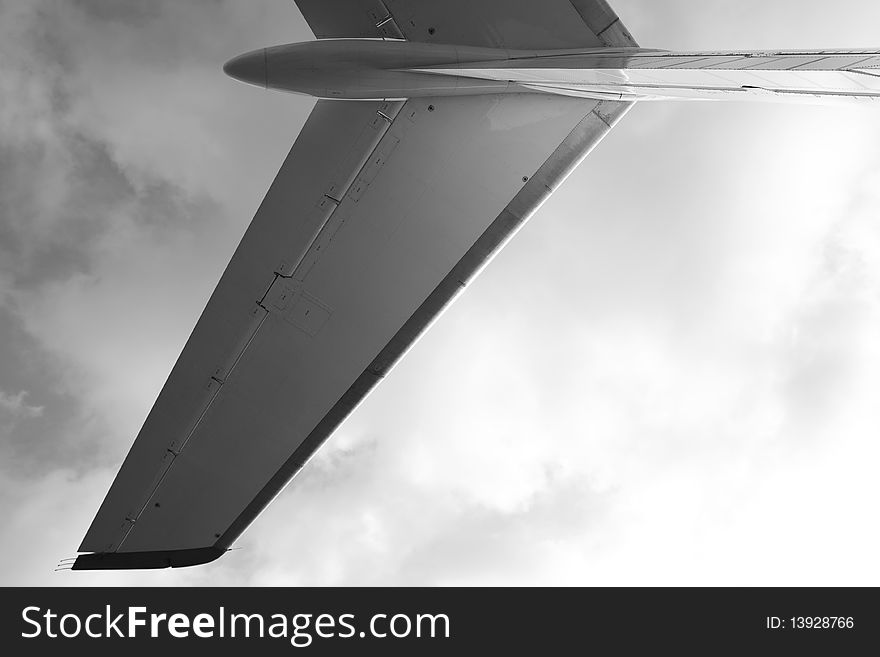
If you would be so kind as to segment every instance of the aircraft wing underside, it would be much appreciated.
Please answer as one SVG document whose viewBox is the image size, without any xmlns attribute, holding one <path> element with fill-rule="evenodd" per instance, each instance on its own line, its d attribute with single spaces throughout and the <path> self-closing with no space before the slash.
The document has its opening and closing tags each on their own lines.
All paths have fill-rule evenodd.
<svg viewBox="0 0 880 657">
<path fill-rule="evenodd" d="M 629 104 L 540 94 L 508 94 L 360 102 L 318 101 L 224 273 L 81 544 L 75 569 L 181 567 L 210 561 L 222 554 L 392 366 L 429 324 L 629 108 Z M 604 2 L 410 1 L 298 0 L 298 4 L 318 36 L 361 36 L 389 17 L 368 13 L 379 6 L 390 10 L 404 38 L 425 38 L 429 25 L 438 39 L 524 46 L 517 39 L 539 39 L 520 29 L 531 20 L 544 27 L 552 42 L 584 40 L 590 44 L 629 38 Z M 547 17 L 562 11 L 556 23 Z"/>
<path fill-rule="evenodd" d="M 634 47 L 638 45 L 605 0 L 298 0 L 294 0 L 317 38 L 401 38 L 409 41 L 441 43 L 495 48 L 530 49 L 621 47 Z"/>
</svg>

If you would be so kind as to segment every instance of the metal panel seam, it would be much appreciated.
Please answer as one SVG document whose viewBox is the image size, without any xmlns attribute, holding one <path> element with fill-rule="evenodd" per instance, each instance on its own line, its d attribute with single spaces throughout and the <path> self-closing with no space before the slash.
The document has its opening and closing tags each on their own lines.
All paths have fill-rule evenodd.
<svg viewBox="0 0 880 657">
<path fill-rule="evenodd" d="M 194 434 L 213 405 L 223 386 L 258 334 L 270 310 L 263 305 L 264 300 L 278 278 L 291 279 L 311 248 L 319 238 L 337 210 L 340 202 L 330 198 L 336 203 L 336 207 L 319 229 L 297 264 L 292 270 L 290 276 L 276 272 L 273 281 L 260 299 L 256 301 L 257 306 L 265 311 L 254 329 L 247 338 L 242 348 L 236 356 L 222 380 L 212 375 L 211 379 L 219 384 L 187 435 L 176 450 L 168 449 L 172 457 L 171 461 L 158 476 L 156 482 L 149 491 L 136 513 L 125 518 L 128 523 L 120 539 L 115 546 L 114 551 L 120 550 L 142 514 L 156 494 L 173 466 L 176 459 Z M 357 181 L 360 174 L 364 169 L 389 132 L 403 105 L 402 103 L 389 123 L 389 116 L 377 110 L 377 114 L 384 119 L 381 135 L 361 166 L 341 196 L 342 199 Z"/>
</svg>

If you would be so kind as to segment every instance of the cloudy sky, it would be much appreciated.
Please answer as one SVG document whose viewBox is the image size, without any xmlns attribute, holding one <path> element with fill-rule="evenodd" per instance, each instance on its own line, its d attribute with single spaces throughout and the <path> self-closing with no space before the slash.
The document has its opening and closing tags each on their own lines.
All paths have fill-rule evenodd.
<svg viewBox="0 0 880 657">
<path fill-rule="evenodd" d="M 0 585 L 176 584 L 580 584 L 880 585 L 879 479 L 875 474 L 880 451 L 880 108 L 658 102 L 637 106 L 346 423 L 289 488 L 240 539 L 237 550 L 205 567 L 173 571 L 52 573 L 57 561 L 74 553 L 210 293 L 314 101 L 260 90 L 224 78 L 220 67 L 230 56 L 264 45 L 307 40 L 311 35 L 291 0 L 0 0 L 0 541 Z M 869 0 L 757 0 L 617 0 L 613 5 L 643 46 L 676 49 L 879 47 L 880 4 Z"/>
</svg>

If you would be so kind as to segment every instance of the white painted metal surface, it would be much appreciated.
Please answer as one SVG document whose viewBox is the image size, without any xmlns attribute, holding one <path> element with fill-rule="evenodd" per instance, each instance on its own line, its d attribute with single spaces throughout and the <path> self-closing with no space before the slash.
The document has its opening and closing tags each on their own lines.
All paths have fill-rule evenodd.
<svg viewBox="0 0 880 657">
<path fill-rule="evenodd" d="M 251 84 L 324 98 L 353 99 L 378 99 L 532 92 L 617 100 L 703 99 L 788 100 L 873 100 L 880 97 L 880 51 L 842 51 L 678 53 L 628 47 L 543 50 L 514 50 L 473 46 L 393 41 L 341 39 L 277 46 L 245 54 L 226 65 L 230 75 Z"/>
<path fill-rule="evenodd" d="M 880 93 L 880 51 L 829 52 L 813 51 L 778 53 L 735 52 L 727 53 L 665 53 L 634 50 L 627 53 L 597 53 L 588 51 L 544 52 L 533 55 L 512 53 L 494 62 L 467 62 L 454 67 L 438 66 L 412 69 L 421 73 L 519 85 L 538 91 L 600 98 L 613 97 L 631 100 L 741 99 L 748 100 L 877 100 Z"/>
</svg>

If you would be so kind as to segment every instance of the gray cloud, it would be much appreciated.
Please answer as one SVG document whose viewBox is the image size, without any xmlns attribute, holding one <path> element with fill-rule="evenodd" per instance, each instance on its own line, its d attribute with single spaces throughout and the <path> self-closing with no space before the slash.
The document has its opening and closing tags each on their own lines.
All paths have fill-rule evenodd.
<svg viewBox="0 0 880 657">
<path fill-rule="evenodd" d="M 28 392 L 22 390 L 15 394 L 10 394 L 0 391 L 0 411 L 14 418 L 32 418 L 39 417 L 43 414 L 44 406 L 33 406 L 26 403 L 25 399 L 28 395 Z"/>
</svg>

